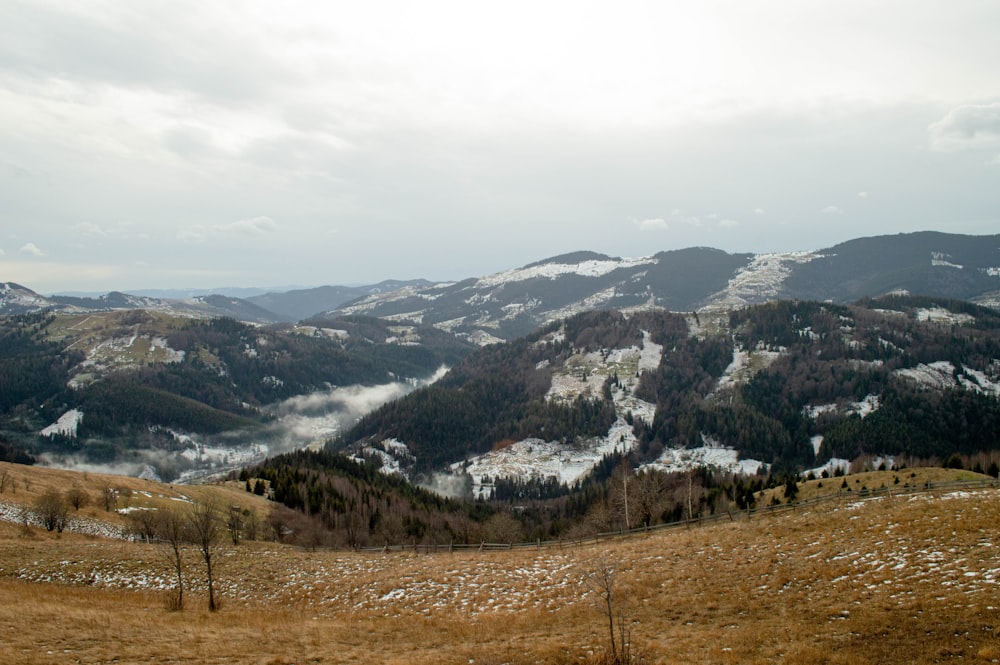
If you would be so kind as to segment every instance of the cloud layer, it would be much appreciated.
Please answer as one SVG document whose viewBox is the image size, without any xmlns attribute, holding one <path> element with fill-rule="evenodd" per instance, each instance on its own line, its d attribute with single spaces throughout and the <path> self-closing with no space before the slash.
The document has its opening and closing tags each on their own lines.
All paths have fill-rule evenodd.
<svg viewBox="0 0 1000 665">
<path fill-rule="evenodd" d="M 772 0 L 662 3 L 628 0 L 613 6 L 513 1 L 499 5 L 441 0 L 417 4 L 382 0 L 345 6 L 290 0 L 279 7 L 239 0 L 228 3 L 16 0 L 5 7 L 0 29 L 0 213 L 7 252 L 0 264 L 0 280 L 18 280 L 37 290 L 353 283 L 396 277 L 451 280 L 500 270 L 581 248 L 630 257 L 694 244 L 736 251 L 816 249 L 856 236 L 930 228 L 967 233 L 996 232 L 1000 199 L 995 180 L 1000 147 L 999 7 L 993 4 L 848 0 L 833 6 Z"/>
</svg>

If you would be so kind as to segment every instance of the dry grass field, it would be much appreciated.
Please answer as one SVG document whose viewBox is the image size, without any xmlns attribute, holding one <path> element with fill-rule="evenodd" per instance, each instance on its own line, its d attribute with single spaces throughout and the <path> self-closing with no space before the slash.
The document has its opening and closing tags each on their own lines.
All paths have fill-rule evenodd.
<svg viewBox="0 0 1000 665">
<path fill-rule="evenodd" d="M 270 543 L 248 543 L 219 549 L 218 579 L 223 609 L 207 613 L 197 551 L 186 551 L 187 599 L 184 611 L 167 611 L 165 600 L 173 578 L 160 546 L 70 533 L 56 534 L 18 523 L 0 522 L 0 660 L 4 663 L 464 663 L 596 663 L 607 641 L 607 624 L 587 575 L 603 567 L 615 566 L 616 606 L 628 619 L 634 651 L 645 663 L 819 663 L 842 664 L 1000 662 L 1000 490 L 978 490 L 863 500 L 857 496 L 798 511 L 678 529 L 583 547 L 447 554 L 311 552 Z M 5 465 L 19 479 L 13 493 L 7 485 L 0 502 L 23 502 L 44 487 L 101 486 L 111 478 Z M 236 487 L 169 487 L 114 477 L 113 482 L 134 484 L 133 501 L 167 501 L 214 492 L 224 492 L 223 504 L 240 501 L 259 511 L 267 505 Z M 91 519 L 125 519 L 92 506 L 83 510 Z"/>
</svg>

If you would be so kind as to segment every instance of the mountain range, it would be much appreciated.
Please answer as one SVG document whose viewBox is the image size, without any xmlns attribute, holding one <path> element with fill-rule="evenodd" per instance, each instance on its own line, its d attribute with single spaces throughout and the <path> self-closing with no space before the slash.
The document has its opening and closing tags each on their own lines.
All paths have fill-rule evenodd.
<svg viewBox="0 0 1000 665">
<path fill-rule="evenodd" d="M 816 252 L 750 255 L 697 247 L 628 260 L 585 251 L 562 255 L 500 273 L 453 283 L 389 282 L 363 287 L 325 287 L 243 299 L 214 294 L 179 300 L 114 293 L 99 297 L 44 297 L 18 284 L 0 283 L 0 385 L 0 442 L 13 454 L 38 454 L 49 460 L 148 464 L 164 477 L 252 462 L 267 453 L 335 439 L 331 446 L 414 478 L 441 474 L 468 479 L 479 497 L 498 491 L 497 478 L 572 485 L 612 458 L 676 471 L 696 463 L 734 470 L 833 468 L 862 455 L 933 457 L 981 454 L 985 433 L 1000 429 L 996 413 L 1000 367 L 996 330 L 1000 272 L 1000 236 L 970 237 L 927 232 L 859 239 Z M 294 326 L 283 321 L 317 309 Z M 439 379 L 436 384 L 408 395 L 421 382 Z"/>
<path fill-rule="evenodd" d="M 59 296 L 45 297 L 17 284 L 0 284 L 0 314 L 16 314 L 42 310 L 87 311 L 142 308 L 200 317 L 224 316 L 255 323 L 276 323 L 356 314 L 428 324 L 479 343 L 513 339 L 551 321 L 583 311 L 598 309 L 628 310 L 655 307 L 676 311 L 728 309 L 779 299 L 801 299 L 847 303 L 863 297 L 898 292 L 962 299 L 993 307 L 1000 306 L 1000 235 L 971 236 L 926 232 L 856 239 L 814 252 L 734 254 L 711 248 L 692 248 L 661 252 L 642 258 L 620 258 L 587 251 L 557 256 L 499 273 L 448 283 L 432 283 L 425 280 L 389 281 L 358 287 L 326 286 L 238 298 L 213 294 L 184 299 L 164 299 L 113 293 L 97 298 Z"/>
</svg>

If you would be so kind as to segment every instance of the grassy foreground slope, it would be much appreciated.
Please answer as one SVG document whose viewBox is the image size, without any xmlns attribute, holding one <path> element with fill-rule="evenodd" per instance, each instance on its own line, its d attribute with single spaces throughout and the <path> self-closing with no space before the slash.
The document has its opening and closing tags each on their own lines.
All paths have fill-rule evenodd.
<svg viewBox="0 0 1000 665">
<path fill-rule="evenodd" d="M 168 612 L 163 601 L 173 578 L 158 546 L 0 523 L 0 624 L 4 663 L 470 663 L 594 663 L 607 641 L 607 628 L 587 575 L 602 566 L 615 565 L 619 606 L 629 618 L 634 649 L 650 663 L 897 663 L 994 662 L 1000 659 L 1000 559 L 997 548 L 1000 491 L 989 489 L 864 500 L 858 495 L 806 509 L 572 548 L 448 554 L 313 552 L 272 543 L 248 543 L 219 549 L 217 577 L 224 605 L 219 613 L 206 612 L 198 557 L 193 548 L 186 552 L 187 609 Z M 4 465 L 18 480 L 15 494 L 6 486 L 0 502 L 22 502 L 45 486 L 101 484 L 111 477 L 50 475 L 69 473 Z M 171 491 L 193 498 L 221 492 L 220 503 L 247 500 L 249 509 L 268 508 L 235 486 L 171 487 L 123 478 L 134 485 L 134 500 L 173 501 Z"/>
</svg>

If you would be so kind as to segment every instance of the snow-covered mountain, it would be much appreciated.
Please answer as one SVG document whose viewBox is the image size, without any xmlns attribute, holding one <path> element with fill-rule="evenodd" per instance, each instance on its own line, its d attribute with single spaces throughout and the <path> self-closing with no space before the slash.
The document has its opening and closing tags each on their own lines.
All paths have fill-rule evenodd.
<svg viewBox="0 0 1000 665">
<path fill-rule="evenodd" d="M 0 315 L 45 310 L 79 311 L 125 309 L 149 309 L 196 317 L 225 316 L 256 323 L 321 319 L 353 314 L 431 325 L 480 344 L 511 340 L 547 323 L 584 311 L 614 309 L 625 311 L 653 308 L 681 311 L 725 310 L 783 298 L 844 302 L 895 292 L 963 299 L 1000 308 L 1000 235 L 980 237 L 926 232 L 856 239 L 826 249 L 804 252 L 737 254 L 701 247 L 662 252 L 639 258 L 619 258 L 593 252 L 578 252 L 549 258 L 518 268 L 450 283 L 431 283 L 424 280 L 393 281 L 359 287 L 329 286 L 260 295 L 242 299 L 214 294 L 182 299 L 151 298 L 114 292 L 97 298 L 61 296 L 44 297 L 18 284 L 0 284 Z"/>
<path fill-rule="evenodd" d="M 544 324 L 587 310 L 604 309 L 632 310 L 656 307 L 676 311 L 726 310 L 783 298 L 844 302 L 895 292 L 965 299 L 996 307 L 1000 302 L 1000 236 L 977 237 L 925 232 L 859 239 L 813 252 L 734 254 L 704 247 L 664 252 L 641 258 L 619 258 L 588 252 L 568 254 L 480 278 L 369 295 L 338 309 L 336 314 L 365 314 L 389 319 L 420 321 L 482 343 L 511 339 Z"/>
<path fill-rule="evenodd" d="M 889 296 L 852 305 L 783 300 L 731 311 L 724 316 L 659 312 L 588 312 L 548 326 L 508 344 L 480 349 L 430 388 L 379 409 L 330 445 L 378 462 L 385 470 L 418 476 L 436 472 L 451 475 L 450 485 L 471 486 L 475 496 L 489 497 L 503 482 L 570 485 L 601 469 L 607 459 L 627 454 L 635 466 L 676 472 L 707 465 L 723 472 L 753 474 L 766 468 L 833 473 L 858 458 L 945 458 L 956 453 L 971 456 L 991 450 L 1000 419 L 1000 313 L 962 301 L 912 296 Z"/>
</svg>

